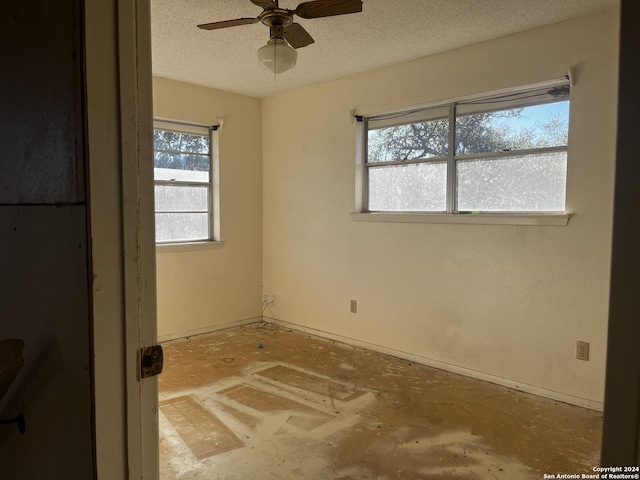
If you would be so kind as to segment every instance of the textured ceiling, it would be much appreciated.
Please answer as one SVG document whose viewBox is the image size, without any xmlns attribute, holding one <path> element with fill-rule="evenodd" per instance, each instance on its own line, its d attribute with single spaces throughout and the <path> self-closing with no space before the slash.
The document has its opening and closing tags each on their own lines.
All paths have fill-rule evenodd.
<svg viewBox="0 0 640 480">
<path fill-rule="evenodd" d="M 269 40 L 269 29 L 260 23 L 212 31 L 196 29 L 197 24 L 244 17 L 255 17 L 263 11 L 248 0 L 151 0 L 153 65 L 155 75 L 251 96 L 262 97 L 371 70 L 521 31 L 618 6 L 620 0 L 363 0 L 363 13 L 307 20 L 296 18 L 314 38 L 316 43 L 298 50 L 298 63 L 294 69 L 276 78 L 257 64 L 256 50 Z M 280 0 L 280 7 L 294 9 L 299 2 L 294 0 Z"/>
</svg>

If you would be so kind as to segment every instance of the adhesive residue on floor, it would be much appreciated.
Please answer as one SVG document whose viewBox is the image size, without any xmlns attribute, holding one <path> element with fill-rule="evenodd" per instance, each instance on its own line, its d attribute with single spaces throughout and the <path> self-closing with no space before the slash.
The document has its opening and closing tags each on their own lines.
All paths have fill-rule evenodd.
<svg viewBox="0 0 640 480">
<path fill-rule="evenodd" d="M 160 412 L 161 480 L 219 479 L 230 480 L 265 479 L 405 480 L 432 479 L 541 479 L 542 473 L 585 472 L 597 463 L 601 426 L 601 414 L 419 365 L 407 361 L 296 332 L 247 326 L 165 344 L 165 372 L 160 378 Z"/>
</svg>

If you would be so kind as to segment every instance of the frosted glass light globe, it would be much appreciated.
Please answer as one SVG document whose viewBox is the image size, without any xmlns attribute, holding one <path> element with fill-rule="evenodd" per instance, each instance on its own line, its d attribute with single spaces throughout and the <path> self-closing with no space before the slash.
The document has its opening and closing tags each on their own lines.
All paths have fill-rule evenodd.
<svg viewBox="0 0 640 480">
<path fill-rule="evenodd" d="M 296 65 L 297 57 L 297 51 L 290 46 L 285 40 L 276 38 L 268 41 L 267 44 L 258 49 L 257 53 L 259 64 L 264 68 L 269 70 L 275 74 L 281 74 L 291 69 Z"/>
</svg>

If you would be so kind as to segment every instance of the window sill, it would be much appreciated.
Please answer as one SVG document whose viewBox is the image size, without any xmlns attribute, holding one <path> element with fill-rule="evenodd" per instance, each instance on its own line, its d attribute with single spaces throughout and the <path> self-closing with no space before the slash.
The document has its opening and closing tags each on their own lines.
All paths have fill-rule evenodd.
<svg viewBox="0 0 640 480">
<path fill-rule="evenodd" d="M 377 222 L 410 223 L 453 224 L 505 225 L 536 226 L 567 226 L 571 215 L 567 214 L 555 214 L 495 213 L 446 214 L 416 213 L 397 213 L 377 212 L 375 213 L 350 213 L 352 220 L 356 222 Z"/>
<path fill-rule="evenodd" d="M 200 241 L 198 242 L 172 243 L 160 244 L 156 244 L 156 253 L 178 252 L 189 251 L 195 251 L 219 249 L 224 246 L 224 241 Z"/>
</svg>

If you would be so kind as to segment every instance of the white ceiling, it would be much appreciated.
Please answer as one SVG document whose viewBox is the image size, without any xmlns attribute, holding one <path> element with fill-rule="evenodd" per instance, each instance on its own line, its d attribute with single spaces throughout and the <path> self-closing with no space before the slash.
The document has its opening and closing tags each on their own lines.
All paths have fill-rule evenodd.
<svg viewBox="0 0 640 480">
<path fill-rule="evenodd" d="M 260 23 L 207 32 L 196 28 L 197 24 L 244 17 L 255 17 L 263 11 L 248 0 L 151 0 L 153 65 L 154 75 L 256 97 L 262 97 L 363 72 L 552 23 L 618 6 L 620 0 L 364 0 L 362 13 L 308 20 L 296 19 L 314 38 L 316 43 L 298 50 L 298 63 L 294 69 L 276 77 L 257 64 L 256 50 L 269 40 L 269 29 Z M 280 0 L 280 7 L 294 9 L 299 2 L 295 0 Z"/>
</svg>

